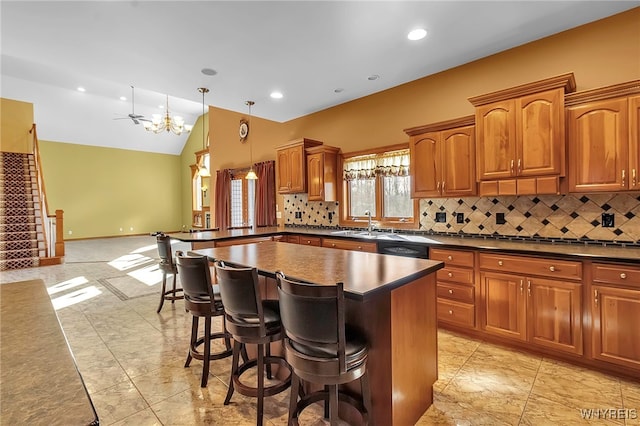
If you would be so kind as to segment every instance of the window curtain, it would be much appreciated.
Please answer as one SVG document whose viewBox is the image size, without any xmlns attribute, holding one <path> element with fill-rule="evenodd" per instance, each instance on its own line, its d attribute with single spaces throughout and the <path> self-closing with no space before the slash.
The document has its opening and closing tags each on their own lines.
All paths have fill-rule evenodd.
<svg viewBox="0 0 640 426">
<path fill-rule="evenodd" d="M 225 230 L 230 226 L 231 218 L 230 200 L 231 198 L 231 169 L 225 169 L 216 171 L 215 206 L 215 215 L 216 225 L 220 230 Z"/>
<path fill-rule="evenodd" d="M 276 162 L 272 160 L 254 164 L 255 170 L 258 177 L 256 184 L 255 222 L 257 227 L 264 226 L 277 226 L 276 216 L 275 163 Z"/>
<path fill-rule="evenodd" d="M 405 176 L 409 175 L 409 149 L 406 150 L 392 151 L 379 154 L 374 154 L 349 158 L 344 161 L 343 179 L 347 181 L 372 179 L 378 176 Z"/>
</svg>

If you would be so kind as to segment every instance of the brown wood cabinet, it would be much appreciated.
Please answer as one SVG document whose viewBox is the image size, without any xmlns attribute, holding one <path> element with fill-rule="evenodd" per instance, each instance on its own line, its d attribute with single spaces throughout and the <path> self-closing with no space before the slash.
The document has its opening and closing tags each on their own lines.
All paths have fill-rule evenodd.
<svg viewBox="0 0 640 426">
<path fill-rule="evenodd" d="M 640 155 L 638 147 L 640 136 L 639 122 L 640 116 L 640 80 L 572 94 L 565 101 L 567 108 L 569 155 L 569 191 L 577 192 L 619 191 L 640 189 Z"/>
<path fill-rule="evenodd" d="M 345 250 L 354 250 L 359 251 L 370 252 L 374 253 L 377 252 L 377 247 L 376 243 L 372 242 L 363 242 L 352 240 L 347 240 L 327 238 L 322 238 L 322 247 L 333 248 Z"/>
<path fill-rule="evenodd" d="M 314 146 L 321 145 L 322 142 L 304 138 L 298 140 L 292 141 L 286 145 L 277 148 L 277 155 L 278 193 L 285 194 L 306 192 L 307 188 L 306 183 L 306 156 L 305 149 Z"/>
<path fill-rule="evenodd" d="M 530 257 L 480 253 L 479 257 L 481 290 L 481 298 L 483 302 L 481 329 L 488 333 L 519 340 L 556 350 L 578 354 L 583 354 L 582 317 L 582 263 L 578 262 Z"/>
<path fill-rule="evenodd" d="M 475 168 L 475 139 L 474 116 L 463 118 L 404 130 L 410 137 L 410 167 L 412 190 L 411 198 L 467 196 L 476 195 Z"/>
<path fill-rule="evenodd" d="M 282 241 L 290 243 L 306 245 L 315 246 L 321 246 L 321 238 L 316 236 L 311 236 L 303 234 L 297 235 L 285 235 Z"/>
<path fill-rule="evenodd" d="M 564 94 L 575 90 L 575 82 L 573 74 L 564 75 L 468 99 L 476 108 L 476 168 L 478 181 L 497 182 L 493 185 L 481 186 L 479 195 L 512 195 L 519 194 L 559 192 L 562 185 L 551 186 L 542 184 L 538 186 L 536 178 L 542 176 L 551 176 L 562 177 L 566 173 Z M 501 186 L 496 184 L 502 179 L 511 179 L 513 184 Z M 483 193 L 483 190 L 499 191 L 497 194 Z M 519 178 L 530 178 L 521 182 Z"/>
<path fill-rule="evenodd" d="M 475 328 L 475 298 L 476 294 L 474 272 L 474 252 L 470 251 L 432 248 L 429 254 L 430 259 L 445 262 L 445 267 L 437 271 L 436 275 L 437 295 L 437 314 L 439 323 L 441 322 L 471 328 Z"/>
<path fill-rule="evenodd" d="M 592 354 L 594 359 L 629 367 L 640 372 L 640 267 L 634 267 L 627 265 L 606 264 L 594 263 L 591 268 L 592 276 L 592 281 L 590 290 Z"/>
<path fill-rule="evenodd" d="M 254 237 L 238 238 L 228 239 L 230 240 L 215 241 L 213 247 L 224 247 L 234 245 L 238 245 L 256 243 L 260 243 L 266 241 L 272 241 L 274 237 L 270 236 L 266 236 L 262 237 Z"/>
<path fill-rule="evenodd" d="M 341 149 L 323 145 L 306 149 L 308 197 L 308 201 L 337 201 L 337 184 L 338 182 L 337 157 Z"/>
</svg>

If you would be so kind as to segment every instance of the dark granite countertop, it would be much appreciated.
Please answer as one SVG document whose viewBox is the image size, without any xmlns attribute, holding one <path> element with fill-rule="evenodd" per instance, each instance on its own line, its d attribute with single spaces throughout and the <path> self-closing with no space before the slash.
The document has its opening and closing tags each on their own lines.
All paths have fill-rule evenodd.
<svg viewBox="0 0 640 426">
<path fill-rule="evenodd" d="M 346 230 L 334 228 L 294 227 L 266 227 L 254 229 L 241 229 L 222 231 L 212 231 L 169 234 L 172 238 L 188 242 L 198 242 L 228 240 L 233 238 L 267 236 L 281 234 L 301 234 L 335 238 L 354 239 L 365 241 L 391 241 L 419 243 L 428 245 L 432 247 L 437 246 L 453 248 L 479 249 L 538 255 L 542 256 L 547 255 L 578 258 L 582 260 L 616 261 L 640 264 L 640 247 L 604 243 L 596 244 L 592 242 L 588 244 L 574 240 L 523 240 L 489 236 L 449 236 L 413 233 L 391 233 L 374 231 L 370 237 L 360 230 Z"/>
<path fill-rule="evenodd" d="M 213 260 L 221 260 L 234 264 L 247 267 L 255 267 L 264 275 L 274 277 L 276 272 L 280 270 L 289 277 L 322 285 L 343 282 L 346 297 L 361 300 L 383 291 L 390 291 L 436 271 L 444 266 L 443 262 L 423 259 L 382 255 L 373 253 L 272 242 L 257 243 L 196 250 L 191 252 L 206 256 Z"/>
</svg>

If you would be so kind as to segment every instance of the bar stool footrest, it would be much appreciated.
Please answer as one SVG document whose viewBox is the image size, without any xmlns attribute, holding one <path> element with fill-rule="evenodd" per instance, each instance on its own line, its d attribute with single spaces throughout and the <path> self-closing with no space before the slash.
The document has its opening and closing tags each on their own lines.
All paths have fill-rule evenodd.
<svg viewBox="0 0 640 426">
<path fill-rule="evenodd" d="M 264 387 L 263 392 L 263 396 L 272 396 L 282 392 L 291 386 L 291 374 L 292 374 L 289 366 L 284 358 L 279 356 L 264 356 L 264 364 L 277 364 L 289 370 L 289 375 L 284 379 L 273 385 Z M 257 359 L 251 359 L 241 364 L 235 374 L 232 374 L 232 378 L 235 390 L 242 395 L 250 397 L 258 397 L 258 389 L 244 384 L 239 380 L 243 373 L 257 366 Z"/>
<path fill-rule="evenodd" d="M 190 350 L 189 353 L 192 358 L 199 360 L 204 360 L 204 355 L 197 349 L 205 343 L 205 338 L 204 336 L 197 339 L 194 345 L 190 346 Z M 228 357 L 232 355 L 232 348 L 229 347 L 223 351 L 210 354 L 209 359 L 214 360 L 222 359 Z M 230 335 L 226 333 L 222 332 L 218 332 L 210 334 L 210 340 L 221 339 L 230 339 Z"/>
</svg>

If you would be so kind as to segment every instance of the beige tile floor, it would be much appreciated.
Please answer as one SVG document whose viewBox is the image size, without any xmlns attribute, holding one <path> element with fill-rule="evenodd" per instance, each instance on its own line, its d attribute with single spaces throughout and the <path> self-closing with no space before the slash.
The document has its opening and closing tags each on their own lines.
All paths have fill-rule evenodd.
<svg viewBox="0 0 640 426">
<path fill-rule="evenodd" d="M 154 237 L 127 237 L 66 242 L 67 257 L 64 265 L 3 272 L 0 277 L 2 283 L 42 277 L 50 289 L 52 299 L 82 375 L 103 425 L 255 425 L 255 400 L 235 394 L 229 406 L 222 405 L 227 388 L 230 359 L 213 362 L 208 387 L 200 388 L 201 364 L 195 360 L 190 368 L 183 368 L 190 329 L 190 317 L 184 310 L 182 301 L 166 305 L 159 315 L 155 313 L 159 297 L 159 275 L 155 267 L 157 255 Z M 538 356 L 512 350 L 445 331 L 439 331 L 439 379 L 435 385 L 434 403 L 419 421 L 418 425 L 640 425 L 640 383 L 611 376 Z M 265 425 L 286 425 L 288 392 L 266 399 Z M 321 410 L 312 410 L 301 420 L 301 424 L 322 425 Z M 580 410 L 614 410 L 601 413 L 600 418 L 585 420 Z M 121 286 L 132 282 L 138 283 L 133 291 Z M 174 249 L 188 249 L 186 245 L 177 244 Z"/>
</svg>

